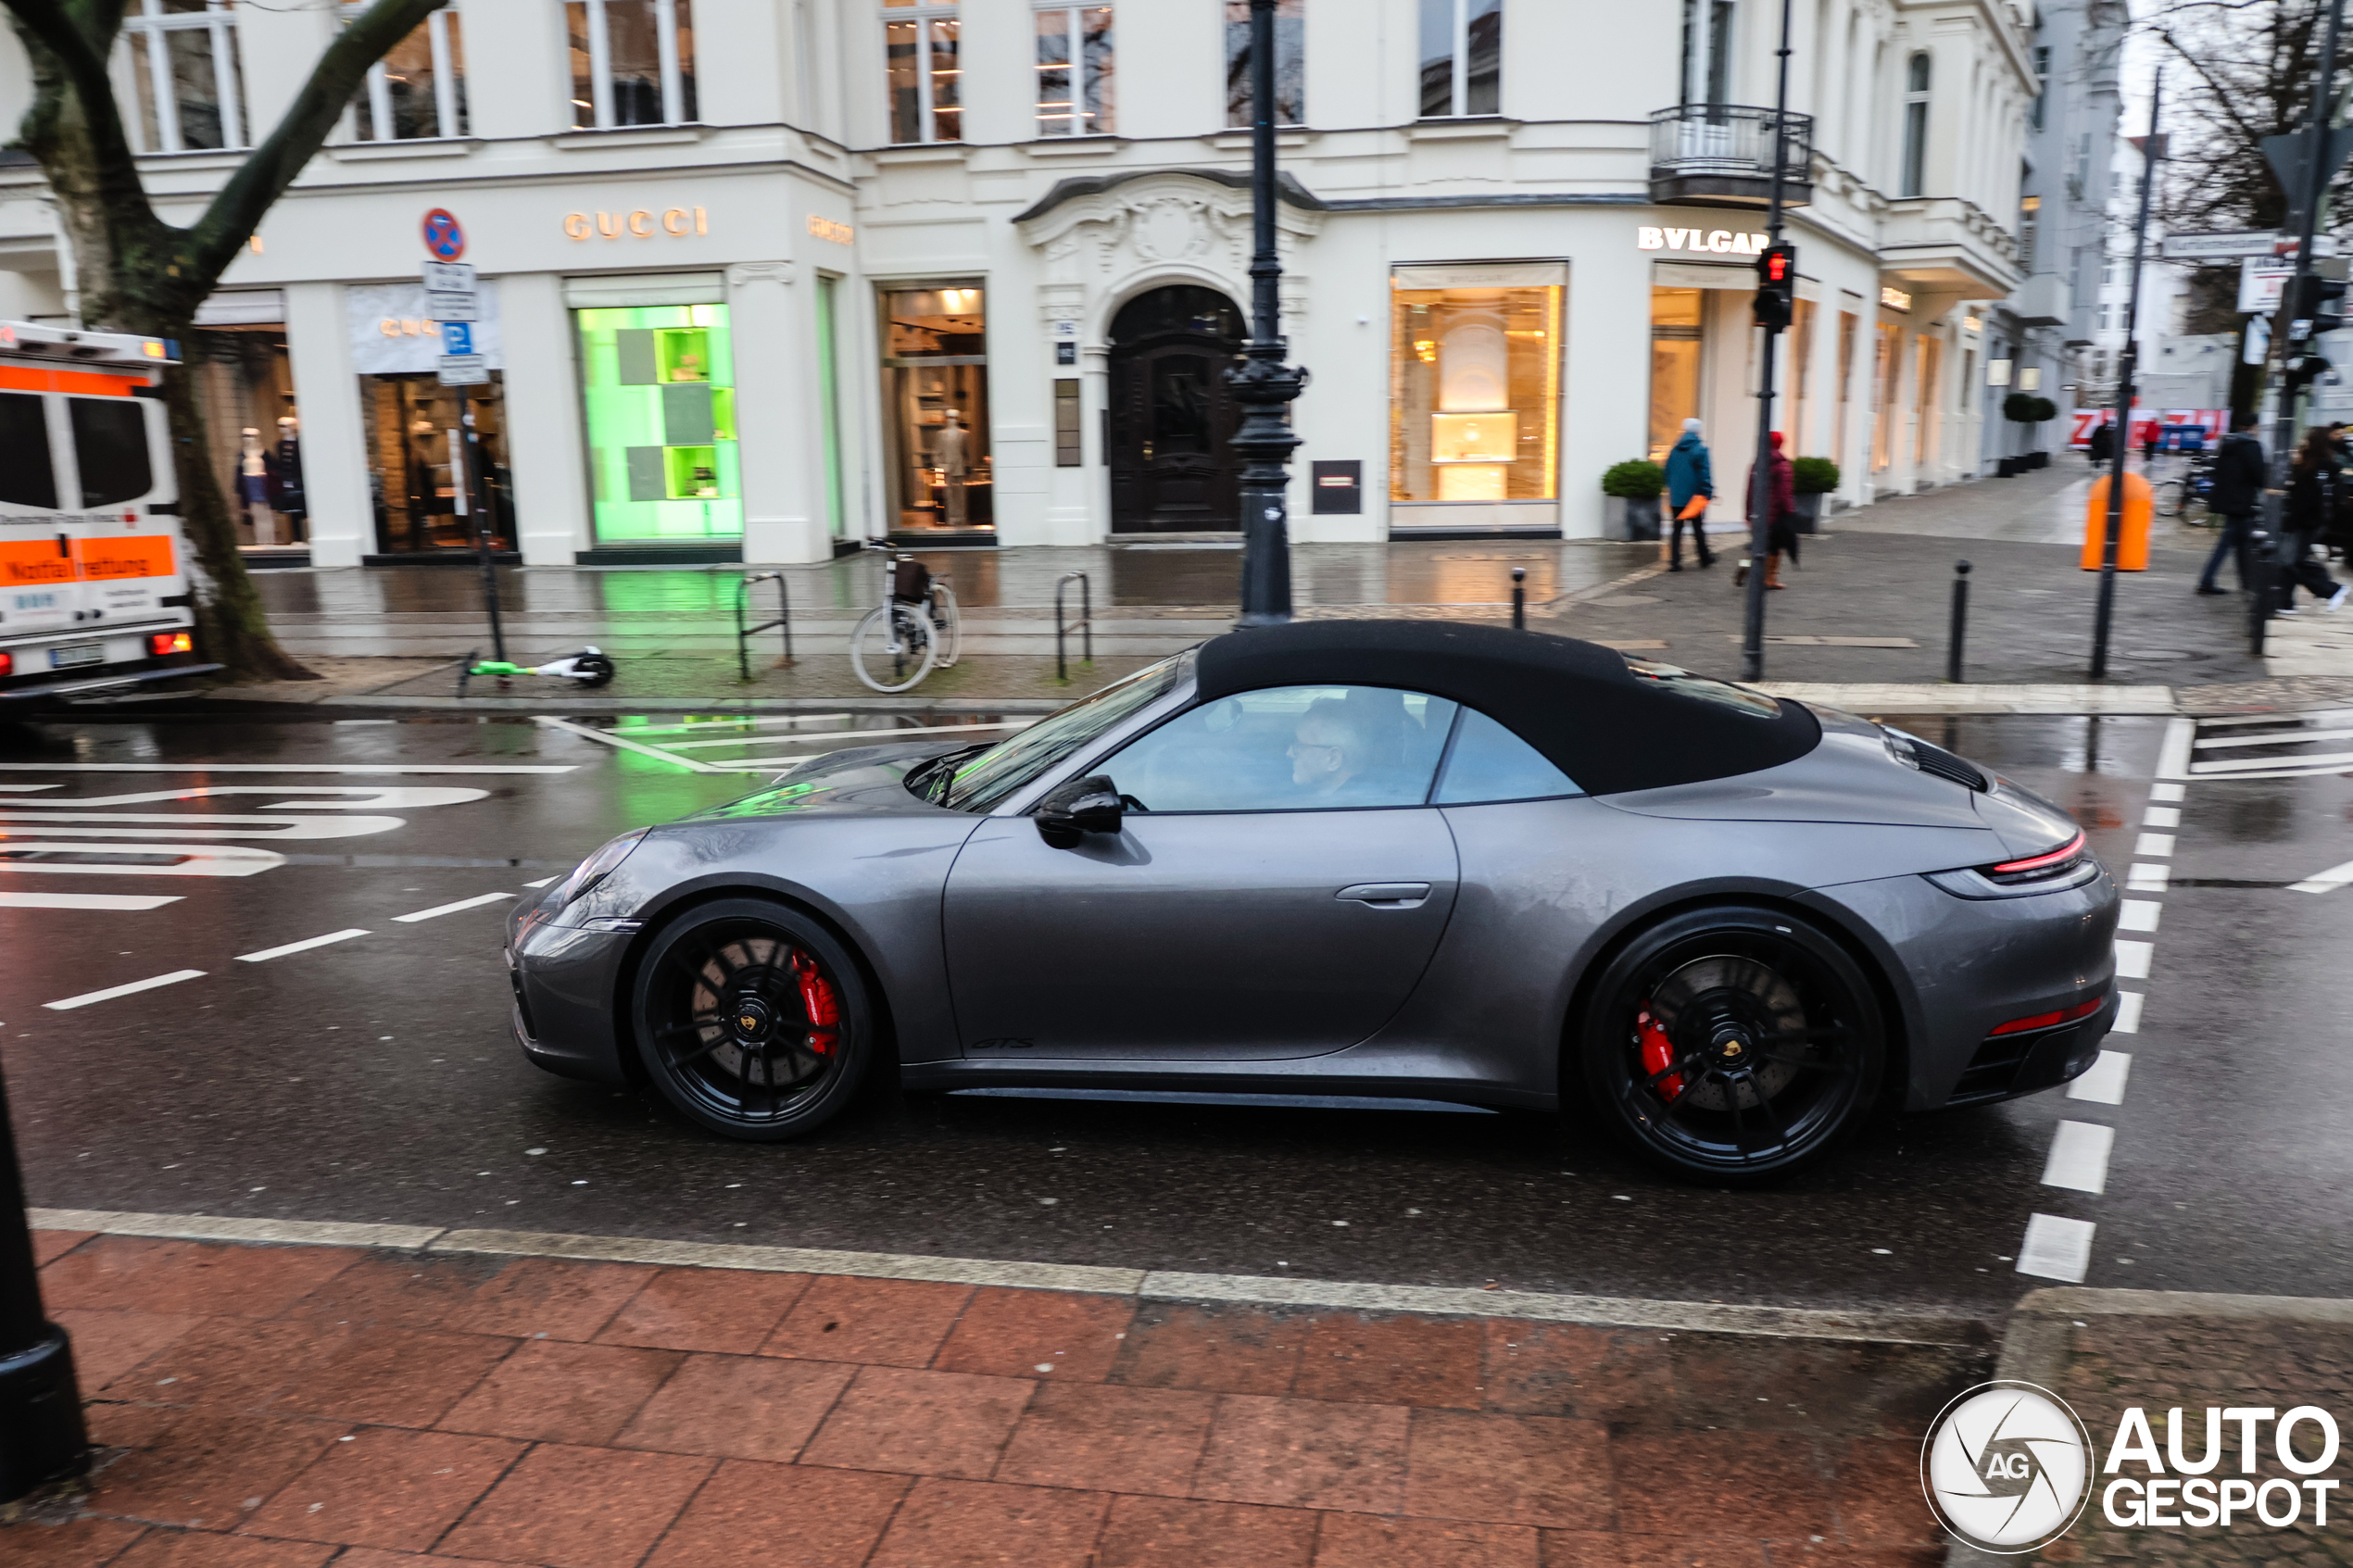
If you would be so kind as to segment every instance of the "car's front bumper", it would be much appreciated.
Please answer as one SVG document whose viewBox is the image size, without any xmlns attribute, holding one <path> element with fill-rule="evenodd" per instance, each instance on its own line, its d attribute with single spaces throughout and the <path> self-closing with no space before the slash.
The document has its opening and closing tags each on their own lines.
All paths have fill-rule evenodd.
<svg viewBox="0 0 2353 1568">
<path fill-rule="evenodd" d="M 554 926 L 535 919 L 525 906 L 511 918 L 505 955 L 514 996 L 512 1022 L 518 1046 L 532 1063 L 562 1076 L 616 1083 L 626 1081 L 619 985 L 632 935 Z"/>
<path fill-rule="evenodd" d="M 2120 896 L 2105 871 L 2080 886 L 2023 897 L 1977 899 L 1956 897 L 1920 876 L 1895 877 L 1821 888 L 1807 896 L 1875 948 L 1904 1023 L 1907 1075 L 1902 1104 L 1913 1111 L 1998 1099 L 2050 1087 L 2088 1071 L 2115 1016 L 2113 942 Z M 1997 1035 L 1994 1030 L 2011 1021 L 2079 1006 L 2096 997 L 2107 1004 L 2082 1020 L 2050 1028 Z"/>
</svg>

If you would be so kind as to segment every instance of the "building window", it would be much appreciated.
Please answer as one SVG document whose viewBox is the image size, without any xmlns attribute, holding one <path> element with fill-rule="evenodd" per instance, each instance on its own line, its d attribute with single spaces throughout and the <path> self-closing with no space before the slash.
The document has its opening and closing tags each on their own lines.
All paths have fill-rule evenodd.
<svg viewBox="0 0 2353 1568">
<path fill-rule="evenodd" d="M 2041 200 L 2040 195 L 2027 195 L 2021 198 L 2020 230 L 2020 265 L 2022 271 L 2032 273 L 2035 269 Z"/>
<path fill-rule="evenodd" d="M 1062 468 L 1076 468 L 1083 466 L 1081 382 L 1064 378 L 1053 382 L 1055 466 Z"/>
<path fill-rule="evenodd" d="M 889 515 L 892 531 L 927 529 L 964 531 L 993 529 L 993 479 L 988 400 L 985 289 L 974 283 L 883 291 L 885 420 L 890 446 Z"/>
<path fill-rule="evenodd" d="M 1105 134 L 1114 131 L 1115 82 L 1112 7 L 1060 5 L 1038 8 L 1036 14 L 1038 132 L 1040 136 Z"/>
<path fill-rule="evenodd" d="M 1277 0 L 1274 23 L 1275 45 L 1275 122 L 1279 125 L 1304 125 L 1303 54 L 1304 0 Z M 1227 122 L 1229 127 L 1248 127 L 1252 124 L 1252 86 L 1251 10 L 1247 0 L 1227 0 L 1226 12 Z"/>
<path fill-rule="evenodd" d="M 1877 323 L 1871 468 L 1874 473 L 1884 472 L 1891 465 L 1894 444 L 1894 431 L 1901 363 L 1901 329 L 1896 322 L 1883 321 Z"/>
<path fill-rule="evenodd" d="M 1848 414 L 1852 400 L 1855 353 L 1859 321 L 1857 312 L 1841 310 L 1836 366 L 1836 406 L 1831 458 L 1843 465 L 1847 460 Z"/>
<path fill-rule="evenodd" d="M 1682 104 L 1723 105 L 1729 101 L 1734 6 L 1731 0 L 1685 0 L 1682 38 Z"/>
<path fill-rule="evenodd" d="M 117 59 L 119 69 L 130 77 L 138 107 L 134 131 L 139 153 L 165 153 L 242 148 L 248 144 L 242 98 L 242 79 L 234 14 L 229 0 L 134 0 L 124 21 Z"/>
<path fill-rule="evenodd" d="M 1917 420 L 1914 458 L 1915 472 L 1927 470 L 1939 457 L 1941 430 L 1941 340 L 1926 333 L 1915 336 L 1915 359 Z"/>
<path fill-rule="evenodd" d="M 691 0 L 567 0 L 575 128 L 598 130 L 694 122 L 698 119 L 695 75 Z"/>
<path fill-rule="evenodd" d="M 2037 85 L 2037 92 L 2031 107 L 2031 125 L 2033 130 L 2039 132 L 2045 129 L 2051 50 L 2050 45 L 2036 45 L 2033 50 L 2033 63 Z"/>
<path fill-rule="evenodd" d="M 1393 278 L 1390 498 L 1406 502 L 1505 502 L 1556 499 L 1561 286 L 1416 287 L 1419 278 Z"/>
<path fill-rule="evenodd" d="M 729 309 L 716 304 L 581 308 L 573 312 L 577 328 L 596 541 L 650 541 L 683 544 L 741 536 L 742 510 Z"/>
<path fill-rule="evenodd" d="M 1792 349 L 1785 424 L 1793 458 L 1806 451 L 1812 444 L 1808 418 L 1808 403 L 1817 307 L 1813 302 L 1798 298 L 1795 302 L 1791 332 Z"/>
<path fill-rule="evenodd" d="M 1908 59 L 1904 126 L 1903 158 L 1899 194 L 1904 198 L 1922 195 L 1925 184 L 1931 60 L 1927 53 L 1916 53 Z"/>
<path fill-rule="evenodd" d="M 920 0 L 885 0 L 887 78 L 890 113 L 890 141 L 895 144 L 947 143 L 961 142 L 960 26 L 954 4 L 926 4 Z"/>
<path fill-rule="evenodd" d="M 1421 0 L 1420 36 L 1420 115 L 1424 119 L 1499 114 L 1503 0 Z"/>
<path fill-rule="evenodd" d="M 1651 370 L 1648 426 L 1650 460 L 1658 463 L 1680 436 L 1682 420 L 1702 415 L 1702 370 L 1705 345 L 1705 292 L 1699 289 L 1654 286 L 1651 291 Z"/>
<path fill-rule="evenodd" d="M 361 142 L 463 137 L 468 132 L 459 17 L 452 8 L 434 12 L 369 70 L 364 85 L 354 100 L 353 134 Z M 343 15 L 346 25 L 364 12 L 366 5 L 346 3 Z"/>
</svg>

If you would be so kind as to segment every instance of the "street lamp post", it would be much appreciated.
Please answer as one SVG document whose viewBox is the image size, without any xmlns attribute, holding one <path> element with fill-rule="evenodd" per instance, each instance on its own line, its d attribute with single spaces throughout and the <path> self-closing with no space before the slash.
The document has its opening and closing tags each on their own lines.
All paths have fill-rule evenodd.
<svg viewBox="0 0 2353 1568">
<path fill-rule="evenodd" d="M 6 1098 L 5 1080 L 0 1080 L 0 1504 L 19 1499 L 44 1483 L 80 1474 L 88 1467 L 88 1444 L 69 1341 L 65 1330 L 49 1322 L 41 1303 L 22 1184 Z"/>
<path fill-rule="evenodd" d="M 2165 135 L 2158 130 L 2163 72 L 2160 68 L 2153 84 L 2148 135 L 2143 140 L 2144 173 L 2139 196 L 2125 324 L 2126 340 L 2120 357 L 2113 461 L 2107 501 L 2090 674 L 2094 681 L 2108 679 L 2118 558 L 2125 502 L 2124 493 L 2137 365 L 2137 327 L 2148 224 L 2158 165 L 2165 155 Z"/>
<path fill-rule="evenodd" d="M 1753 682 L 1762 679 L 1767 565 L 1770 556 L 1772 524 L 1771 436 L 1775 394 L 1775 362 L 1780 326 L 1768 323 L 1759 358 L 1759 409 L 1750 502 L 1752 519 L 1749 575 L 1746 583 L 1743 638 L 1743 679 Z M 1768 208 L 1768 248 L 1778 248 L 1781 243 L 1788 144 L 1787 108 L 1792 19 L 1791 0 L 1781 0 L 1773 141 L 1774 154 Z"/>
<path fill-rule="evenodd" d="M 1244 545 L 1239 628 L 1280 624 L 1291 621 L 1291 595 L 1287 523 L 1288 459 L 1300 442 L 1290 428 L 1287 406 L 1300 395 L 1309 380 L 1305 370 L 1287 364 L 1280 320 L 1280 264 L 1277 250 L 1275 119 L 1275 0 L 1251 0 L 1251 80 L 1252 145 L 1253 239 L 1252 332 L 1241 363 L 1227 370 L 1227 382 L 1243 413 L 1232 446 L 1241 458 L 1240 508 Z"/>
</svg>

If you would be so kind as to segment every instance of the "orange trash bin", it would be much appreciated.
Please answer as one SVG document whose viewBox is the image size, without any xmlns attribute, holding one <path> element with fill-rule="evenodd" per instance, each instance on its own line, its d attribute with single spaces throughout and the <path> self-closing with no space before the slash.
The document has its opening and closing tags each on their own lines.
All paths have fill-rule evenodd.
<svg viewBox="0 0 2353 1568">
<path fill-rule="evenodd" d="M 2147 480 L 2140 474 L 2128 472 L 2124 477 L 2123 502 L 2116 563 L 2119 571 L 2144 571 L 2148 566 L 2149 537 L 2153 514 L 2153 490 Z M 2102 569 L 2111 475 L 2104 474 L 2092 485 L 2087 505 L 2084 541 L 2081 560 L 2082 570 L 2095 571 Z"/>
</svg>

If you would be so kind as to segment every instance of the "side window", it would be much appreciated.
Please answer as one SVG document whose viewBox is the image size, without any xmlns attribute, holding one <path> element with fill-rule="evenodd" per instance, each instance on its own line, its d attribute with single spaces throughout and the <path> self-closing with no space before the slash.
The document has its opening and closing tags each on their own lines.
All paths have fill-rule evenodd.
<svg viewBox="0 0 2353 1568">
<path fill-rule="evenodd" d="M 0 462 L 0 502 L 55 510 L 57 504 L 50 445 L 45 423 L 43 398 L 37 395 L 0 394 L 0 451 L 8 454 L 6 462 Z"/>
<path fill-rule="evenodd" d="M 1438 805 L 1471 804 L 1573 796 L 1584 793 L 1555 766 L 1503 724 L 1474 709 L 1465 709 L 1433 800 Z"/>
<path fill-rule="evenodd" d="M 1319 686 L 1268 689 L 1226 697 L 1189 710 L 1135 741 L 1097 771 L 1110 774 L 1119 790 L 1151 812 L 1284 811 L 1424 805 L 1457 707 L 1451 701 L 1419 693 L 1371 687 Z"/>
<path fill-rule="evenodd" d="M 71 428 L 76 450 L 82 508 L 86 509 L 108 507 L 143 496 L 154 487 L 145 421 L 142 406 L 135 398 L 69 398 Z"/>
</svg>

